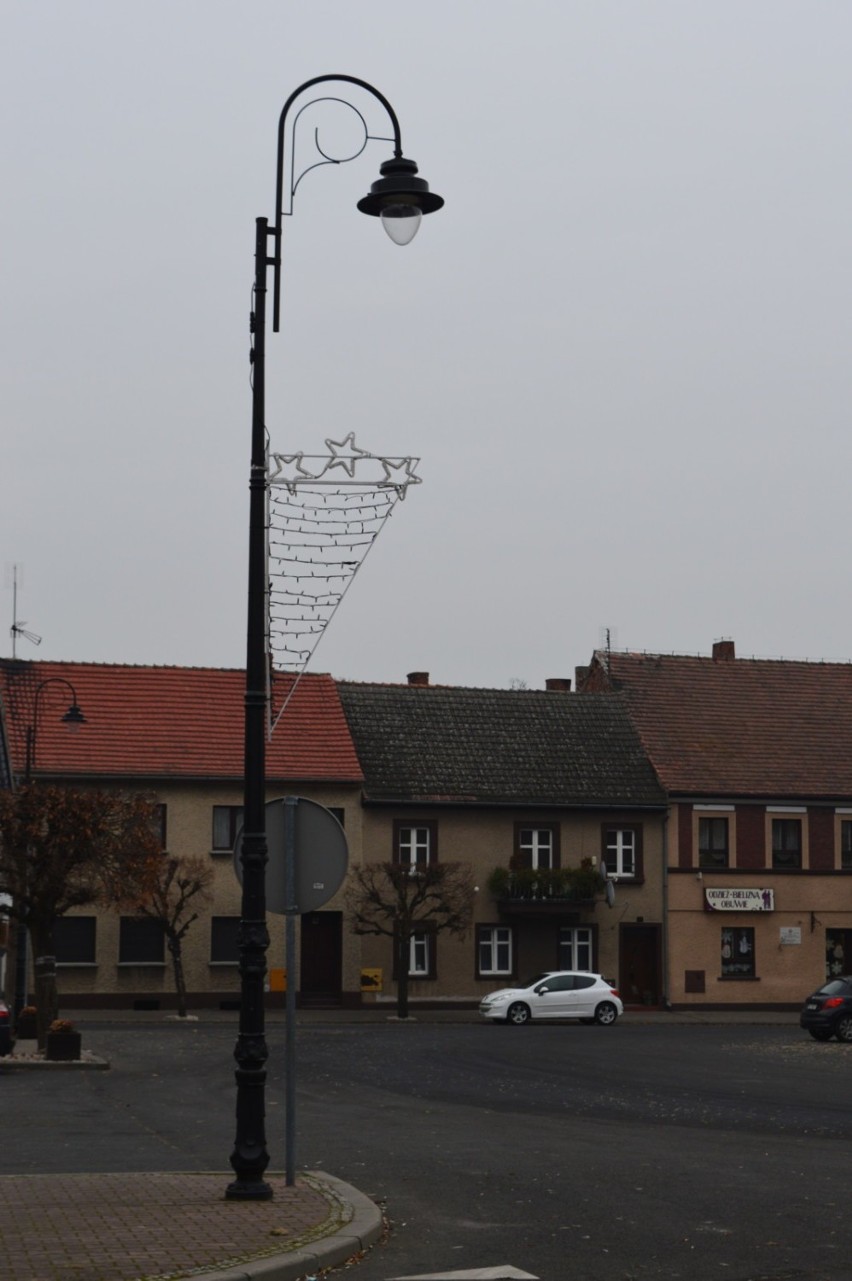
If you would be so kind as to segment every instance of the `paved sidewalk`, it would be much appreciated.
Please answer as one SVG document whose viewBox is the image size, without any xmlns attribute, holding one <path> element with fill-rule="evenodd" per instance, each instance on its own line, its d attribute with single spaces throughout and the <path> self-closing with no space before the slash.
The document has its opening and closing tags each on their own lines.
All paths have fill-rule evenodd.
<svg viewBox="0 0 852 1281">
<path fill-rule="evenodd" d="M 268 1176 L 275 1198 L 265 1202 L 236 1202 L 223 1199 L 229 1174 L 104 1174 L 0 1176 L 0 1277 L 5 1281 L 173 1281 L 191 1277 L 193 1281 L 291 1281 L 352 1258 L 378 1239 L 383 1219 L 377 1206 L 354 1188 L 323 1172 L 305 1173 L 288 1189 L 283 1175 Z"/>
</svg>

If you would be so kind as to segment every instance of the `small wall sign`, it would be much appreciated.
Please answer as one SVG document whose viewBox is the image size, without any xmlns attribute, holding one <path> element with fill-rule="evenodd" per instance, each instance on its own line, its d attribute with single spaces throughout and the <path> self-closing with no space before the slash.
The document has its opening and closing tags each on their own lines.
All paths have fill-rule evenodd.
<svg viewBox="0 0 852 1281">
<path fill-rule="evenodd" d="M 774 890 L 759 888 L 705 888 L 705 909 L 711 911 L 740 912 L 759 912 L 774 911 Z"/>
<path fill-rule="evenodd" d="M 802 941 L 802 934 L 801 927 L 796 926 L 794 927 L 781 927 L 779 934 L 781 945 L 800 945 Z"/>
</svg>

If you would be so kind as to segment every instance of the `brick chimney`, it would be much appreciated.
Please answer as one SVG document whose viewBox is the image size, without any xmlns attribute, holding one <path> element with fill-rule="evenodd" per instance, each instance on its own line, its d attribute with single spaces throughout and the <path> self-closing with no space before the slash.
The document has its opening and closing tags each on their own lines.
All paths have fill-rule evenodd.
<svg viewBox="0 0 852 1281">
<path fill-rule="evenodd" d="M 407 674 L 407 681 L 410 686 L 418 686 L 422 687 L 429 686 L 429 672 L 411 672 Z"/>
<path fill-rule="evenodd" d="M 571 678 L 547 678 L 545 684 L 546 691 L 561 692 L 571 692 Z"/>
<path fill-rule="evenodd" d="M 714 661 L 730 661 L 735 659 L 735 642 L 731 639 L 721 639 L 713 643 L 712 652 L 712 657 Z"/>
<path fill-rule="evenodd" d="M 575 680 L 577 689 L 580 690 L 589 676 L 590 670 L 590 665 L 585 665 L 583 666 L 575 666 Z"/>
</svg>

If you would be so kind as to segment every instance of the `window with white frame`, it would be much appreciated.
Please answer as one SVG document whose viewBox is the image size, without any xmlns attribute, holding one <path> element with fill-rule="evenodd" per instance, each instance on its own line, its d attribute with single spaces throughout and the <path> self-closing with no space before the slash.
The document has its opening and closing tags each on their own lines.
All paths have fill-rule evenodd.
<svg viewBox="0 0 852 1281">
<path fill-rule="evenodd" d="M 478 925 L 477 930 L 477 966 L 478 976 L 485 977 L 500 975 L 510 975 L 514 972 L 513 959 L 513 932 L 510 926 Z"/>
<path fill-rule="evenodd" d="M 432 936 L 427 931 L 417 931 L 411 935 L 409 943 L 409 977 L 429 977 L 431 967 L 430 963 L 431 959 Z"/>
<path fill-rule="evenodd" d="M 409 824 L 400 822 L 394 824 L 394 861 L 412 867 L 425 866 L 437 860 L 437 823 L 429 821 Z"/>
<path fill-rule="evenodd" d="M 554 826 L 528 826 L 518 825 L 516 829 L 516 862 L 521 868 L 542 869 L 558 867 L 557 834 Z"/>
<path fill-rule="evenodd" d="M 578 970 L 591 971 L 593 967 L 593 936 L 591 927 L 576 927 L 566 926 L 559 929 L 559 968 L 567 970 Z"/>
<path fill-rule="evenodd" d="M 637 876 L 638 830 L 634 827 L 607 827 L 604 832 L 604 844 L 603 855 L 608 875 L 614 879 L 623 878 L 633 878 Z"/>
</svg>

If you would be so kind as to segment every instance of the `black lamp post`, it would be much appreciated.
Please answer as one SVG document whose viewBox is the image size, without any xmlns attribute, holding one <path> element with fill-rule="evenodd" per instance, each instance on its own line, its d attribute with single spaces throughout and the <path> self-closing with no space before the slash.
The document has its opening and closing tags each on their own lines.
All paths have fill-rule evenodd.
<svg viewBox="0 0 852 1281">
<path fill-rule="evenodd" d="M 265 879 L 267 852 L 265 825 L 265 755 L 268 696 L 266 525 L 267 473 L 265 410 L 265 354 L 267 267 L 273 267 L 273 332 L 279 330 L 282 218 L 290 213 L 298 179 L 294 179 L 292 143 L 288 210 L 283 208 L 285 131 L 290 110 L 297 97 L 312 87 L 329 82 L 351 84 L 367 91 L 384 107 L 392 127 L 393 157 L 381 165 L 379 178 L 358 205 L 360 212 L 379 217 L 395 243 L 406 244 L 413 238 L 423 214 L 438 210 L 444 203 L 417 174 L 417 164 L 403 156 L 399 123 L 387 99 L 367 82 L 347 75 L 324 75 L 304 82 L 287 100 L 279 118 L 275 223 L 270 229 L 266 218 L 256 219 L 254 310 L 251 317 L 253 378 L 245 713 L 244 803 L 242 851 L 243 879 L 239 944 L 241 989 L 239 1033 L 234 1053 L 237 1064 L 236 1142 L 230 1160 L 237 1178 L 226 1189 L 228 1199 L 266 1200 L 272 1197 L 272 1189 L 263 1176 L 269 1161 L 265 1133 L 265 1091 L 267 1048 L 265 1039 L 264 982 L 269 939 L 266 922 Z M 374 137 L 361 116 L 365 134 L 363 146 L 346 160 L 354 159 Z M 323 154 L 322 163 L 343 163 Z M 357 112 L 361 113 L 345 99 L 333 98 Z"/>
<path fill-rule="evenodd" d="M 72 702 L 60 720 L 72 729 L 87 722 L 79 706 L 75 690 L 71 682 L 62 677 L 50 677 L 40 683 L 35 690 L 32 725 L 27 726 L 25 736 L 25 759 L 24 782 L 29 787 L 36 764 L 37 730 L 41 694 L 48 686 L 54 684 L 63 684 L 71 691 Z M 16 937 L 16 954 L 14 1012 L 16 1019 L 27 1002 L 27 928 L 23 922 L 19 922 Z"/>
</svg>

